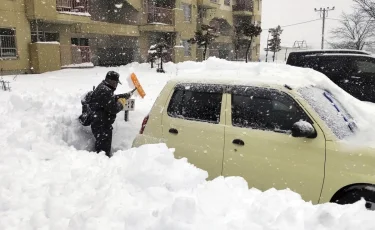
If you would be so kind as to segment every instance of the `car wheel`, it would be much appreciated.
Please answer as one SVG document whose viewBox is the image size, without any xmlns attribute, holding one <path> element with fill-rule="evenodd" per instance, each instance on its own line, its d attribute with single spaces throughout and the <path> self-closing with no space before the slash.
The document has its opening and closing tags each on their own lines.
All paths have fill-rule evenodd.
<svg viewBox="0 0 375 230">
<path fill-rule="evenodd" d="M 343 205 L 348 204 L 352 204 L 357 202 L 361 200 L 361 198 L 364 198 L 366 201 L 366 208 L 369 210 L 375 210 L 375 195 L 374 191 L 362 189 L 358 189 L 360 190 L 352 191 L 351 191 L 345 194 L 334 202 Z"/>
</svg>

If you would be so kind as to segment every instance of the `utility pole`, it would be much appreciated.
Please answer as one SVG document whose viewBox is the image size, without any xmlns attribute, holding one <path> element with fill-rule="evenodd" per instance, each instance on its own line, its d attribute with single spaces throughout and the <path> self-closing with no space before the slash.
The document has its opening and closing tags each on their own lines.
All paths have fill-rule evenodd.
<svg viewBox="0 0 375 230">
<path fill-rule="evenodd" d="M 264 61 L 268 62 L 268 55 L 269 47 L 268 49 L 269 45 L 269 37 L 271 30 L 268 31 L 267 44 L 267 48 L 265 49 L 266 53 L 266 60 Z"/>
<path fill-rule="evenodd" d="M 325 26 L 325 20 L 327 16 L 328 18 L 328 12 L 331 11 L 335 10 L 335 7 L 329 8 L 331 7 L 328 7 L 326 8 L 315 9 L 314 8 L 315 12 L 319 12 L 320 13 L 320 17 L 323 18 L 322 33 L 322 41 L 321 48 L 323 51 L 324 47 L 324 42 Z"/>
</svg>

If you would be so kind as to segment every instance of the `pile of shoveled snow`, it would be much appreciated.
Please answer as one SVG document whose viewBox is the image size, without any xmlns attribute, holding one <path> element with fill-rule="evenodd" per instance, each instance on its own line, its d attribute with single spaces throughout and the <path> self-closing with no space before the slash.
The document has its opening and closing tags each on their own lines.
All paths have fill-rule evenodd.
<svg viewBox="0 0 375 230">
<path fill-rule="evenodd" d="M 314 206 L 302 200 L 299 195 L 290 191 L 280 191 L 270 190 L 263 193 L 255 189 L 248 189 L 245 181 L 241 178 L 218 178 L 214 181 L 206 182 L 207 173 L 194 167 L 184 159 L 178 160 L 174 159 L 173 154 L 164 144 L 143 146 L 136 149 L 129 149 L 132 141 L 139 129 L 142 119 L 149 111 L 158 94 L 169 79 L 190 75 L 201 77 L 228 77 L 231 71 L 236 71 L 251 79 L 257 74 L 259 79 L 280 77 L 280 81 L 286 81 L 293 76 L 306 76 L 307 80 L 296 81 L 295 84 L 324 84 L 330 87 L 329 81 L 316 72 L 281 65 L 233 63 L 216 59 L 211 59 L 203 63 L 194 63 L 166 64 L 167 74 L 158 74 L 147 65 L 134 63 L 128 66 L 117 68 L 100 68 L 73 70 L 68 69 L 39 75 L 25 75 L 4 77 L 12 83 L 13 92 L 0 92 L 0 229 L 164 229 L 276 229 L 358 229 L 375 229 L 374 217 L 375 213 L 365 210 L 363 202 L 346 206 L 327 204 Z M 93 145 L 92 135 L 89 128 L 81 126 L 76 119 L 81 111 L 80 99 L 83 94 L 101 81 L 108 70 L 118 70 L 123 77 L 132 71 L 136 72 L 147 94 L 145 99 L 137 99 L 136 110 L 130 114 L 130 122 L 123 122 L 123 113 L 119 114 L 114 127 L 114 136 L 113 147 L 118 150 L 110 160 L 102 154 L 98 155 L 89 151 Z M 357 101 L 355 106 L 368 113 L 359 119 L 365 119 L 373 108 Z M 118 93 L 130 90 L 125 84 L 118 88 Z M 335 89 L 349 101 L 353 98 Z"/>
<path fill-rule="evenodd" d="M 294 229 L 356 229 L 361 225 L 361 230 L 374 229 L 373 220 L 375 213 L 365 210 L 363 201 L 353 205 L 343 206 L 328 204 L 314 206 L 301 200 L 300 196 L 293 192 L 285 190 L 281 191 L 270 190 L 263 193 L 255 189 L 248 190 L 246 182 L 241 178 L 218 178 L 210 182 L 205 181 L 207 173 L 194 167 L 183 160 L 175 160 L 171 151 L 164 144 L 143 146 L 137 149 L 117 152 L 113 158 L 109 159 L 103 155 L 97 155 L 84 151 L 78 151 L 48 143 L 36 143 L 31 151 L 14 147 L 5 147 L 2 151 L 0 162 L 1 183 L 0 188 L 0 229 L 78 229 L 82 230 L 107 229 L 130 229 L 135 230 L 154 229 L 165 230 L 188 229 L 283 229 L 287 230 Z"/>
</svg>

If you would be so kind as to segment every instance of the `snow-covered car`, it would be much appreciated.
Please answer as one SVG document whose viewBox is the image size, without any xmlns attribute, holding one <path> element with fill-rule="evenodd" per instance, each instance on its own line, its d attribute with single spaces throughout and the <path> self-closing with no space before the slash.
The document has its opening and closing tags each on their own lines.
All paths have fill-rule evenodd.
<svg viewBox="0 0 375 230">
<path fill-rule="evenodd" d="M 375 200 L 375 151 L 367 147 L 354 147 L 342 140 L 354 136 L 358 129 L 350 114 L 334 95 L 324 89 L 312 86 L 295 87 L 279 84 L 250 83 L 246 81 L 211 79 L 204 80 L 176 79 L 168 82 L 158 97 L 148 116 L 144 119 L 140 133 L 133 142 L 133 148 L 146 144 L 165 143 L 171 148 L 175 148 L 175 158 L 185 158 L 197 167 L 207 171 L 210 179 L 220 176 L 242 176 L 248 183 L 249 187 L 254 187 L 264 191 L 271 188 L 282 189 L 288 188 L 300 194 L 304 200 L 315 203 L 335 202 L 341 204 L 354 203 L 364 197 L 368 208 L 373 209 Z"/>
</svg>

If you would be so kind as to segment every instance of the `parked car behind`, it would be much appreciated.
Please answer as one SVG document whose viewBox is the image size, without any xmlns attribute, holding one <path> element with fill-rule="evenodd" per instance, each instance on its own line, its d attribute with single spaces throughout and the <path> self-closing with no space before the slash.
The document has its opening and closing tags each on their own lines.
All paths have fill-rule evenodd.
<svg viewBox="0 0 375 230">
<path fill-rule="evenodd" d="M 210 179 L 220 176 L 242 176 L 248 183 L 249 187 L 254 187 L 264 191 L 271 188 L 282 189 L 288 188 L 300 194 L 304 200 L 315 203 L 334 202 L 341 204 L 353 203 L 364 197 L 368 202 L 367 206 L 372 209 L 375 201 L 375 152 L 367 148 L 349 148 L 342 140 L 354 135 L 357 129 L 352 117 L 334 95 L 323 89 L 312 87 L 291 88 L 290 86 L 257 84 L 236 81 L 179 79 L 169 81 L 158 97 L 149 114 L 144 120 L 140 131 L 133 143 L 133 148 L 144 144 L 165 143 L 171 148 L 175 148 L 175 158 L 185 158 L 197 167 L 207 171 Z"/>
<path fill-rule="evenodd" d="M 315 51 L 298 51 L 290 53 L 287 62 L 288 65 L 311 68 L 324 74 L 340 87 L 353 96 L 360 100 L 365 101 L 375 102 L 375 58 L 365 51 L 349 50 L 317 50 Z"/>
</svg>

